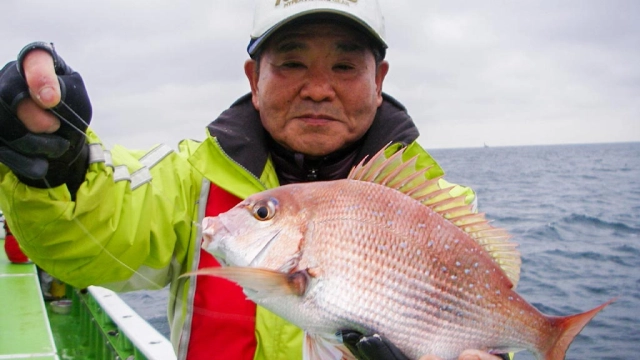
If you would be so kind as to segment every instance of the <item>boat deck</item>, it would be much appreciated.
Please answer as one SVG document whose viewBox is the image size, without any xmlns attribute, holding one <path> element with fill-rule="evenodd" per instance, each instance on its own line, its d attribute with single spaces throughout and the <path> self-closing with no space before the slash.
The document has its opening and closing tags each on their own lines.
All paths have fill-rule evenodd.
<svg viewBox="0 0 640 360">
<path fill-rule="evenodd" d="M 0 360 L 11 359 L 36 359 L 59 360 L 51 330 L 44 300 L 42 296 L 35 264 L 13 264 L 9 262 L 4 251 L 4 239 L 0 239 L 0 246 Z"/>
</svg>

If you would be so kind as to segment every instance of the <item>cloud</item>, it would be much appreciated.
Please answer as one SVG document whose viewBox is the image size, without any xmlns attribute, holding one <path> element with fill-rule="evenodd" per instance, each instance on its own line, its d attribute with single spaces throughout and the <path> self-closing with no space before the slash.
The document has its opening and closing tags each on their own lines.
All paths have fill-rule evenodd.
<svg viewBox="0 0 640 360">
<path fill-rule="evenodd" d="M 384 89 L 405 104 L 421 130 L 423 144 L 428 148 L 481 146 L 483 142 L 498 145 L 640 141 L 640 49 L 640 24 L 635 19 L 640 12 L 640 2 L 633 0 L 587 0 L 506 2 L 494 0 L 475 2 L 381 0 L 387 24 L 388 59 L 392 66 Z M 144 149 L 160 141 L 174 145 L 183 137 L 203 138 L 205 126 L 249 88 L 242 69 L 253 13 L 253 2 L 249 0 L 192 2 L 107 0 L 98 2 L 27 0 L 10 0 L 4 3 L 0 21 L 0 62 L 12 60 L 23 45 L 35 40 L 52 41 L 69 64 L 82 73 L 92 98 L 95 111 L 93 125 L 106 143 Z"/>
<path fill-rule="evenodd" d="M 619 141 L 637 141 L 640 136 L 637 100 L 640 95 L 638 62 L 640 52 L 631 44 L 638 43 L 640 31 L 631 13 L 638 13 L 639 5 L 631 1 L 598 2 L 594 1 L 553 2 L 549 1 L 508 3 L 492 1 L 465 3 L 463 7 L 457 2 L 429 1 L 423 12 L 403 11 L 414 5 L 404 0 L 386 18 L 400 18 L 403 22 L 389 21 L 389 28 L 400 27 L 400 31 L 390 32 L 390 42 L 398 47 L 389 50 L 392 69 L 387 84 L 395 95 L 404 101 L 422 130 L 427 147 L 478 146 L 485 142 L 503 145 Z M 393 70 L 399 67 L 410 71 Z"/>
</svg>

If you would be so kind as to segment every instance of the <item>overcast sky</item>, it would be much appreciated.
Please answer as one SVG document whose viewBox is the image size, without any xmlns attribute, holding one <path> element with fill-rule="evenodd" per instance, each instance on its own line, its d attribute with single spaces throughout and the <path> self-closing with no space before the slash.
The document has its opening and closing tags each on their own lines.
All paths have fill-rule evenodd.
<svg viewBox="0 0 640 360">
<path fill-rule="evenodd" d="M 425 148 L 496 146 L 569 143 L 640 141 L 640 0 L 539 0 L 521 1 L 381 0 L 387 24 L 388 59 L 391 67 L 383 89 L 404 103 L 421 131 L 421 142 Z M 134 148 L 145 148 L 160 142 L 174 146 L 183 138 L 203 139 L 205 126 L 237 98 L 249 90 L 243 71 L 253 12 L 253 0 L 210 0 L 206 1 L 128 0 L 81 1 L 73 0 L 3 0 L 0 15 L 0 62 L 12 61 L 23 46 L 34 40 L 51 41 L 68 64 L 83 75 L 94 107 L 93 126 L 108 147 L 119 144 Z"/>
</svg>

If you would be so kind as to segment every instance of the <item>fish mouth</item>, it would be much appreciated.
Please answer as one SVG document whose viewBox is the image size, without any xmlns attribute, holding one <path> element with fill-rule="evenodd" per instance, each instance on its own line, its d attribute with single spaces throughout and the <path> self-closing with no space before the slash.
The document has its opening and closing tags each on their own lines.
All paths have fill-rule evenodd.
<svg viewBox="0 0 640 360">
<path fill-rule="evenodd" d="M 215 257 L 221 266 L 229 266 L 225 253 L 221 247 L 223 240 L 229 236 L 229 231 L 222 221 L 217 217 L 205 217 L 202 222 L 202 243 L 200 247 Z"/>
<path fill-rule="evenodd" d="M 260 265 L 267 256 L 272 245 L 282 232 L 282 229 L 278 229 L 265 236 L 258 236 L 249 243 L 241 246 L 237 244 L 234 234 L 227 225 L 224 217 L 206 217 L 202 223 L 202 249 L 214 256 L 221 266 L 243 266 L 256 267 Z"/>
</svg>

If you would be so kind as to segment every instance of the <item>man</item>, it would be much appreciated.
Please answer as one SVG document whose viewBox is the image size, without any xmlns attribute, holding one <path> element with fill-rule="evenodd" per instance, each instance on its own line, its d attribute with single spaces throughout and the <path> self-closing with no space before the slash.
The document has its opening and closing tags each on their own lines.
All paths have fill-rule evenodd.
<svg viewBox="0 0 640 360">
<path fill-rule="evenodd" d="M 117 148 L 104 151 L 97 136 L 88 127 L 92 110 L 81 79 L 46 43 L 36 43 L 24 48 L 15 63 L 9 63 L 0 74 L 2 145 L 0 149 L 0 171 L 0 203 L 30 258 L 57 277 L 76 286 L 101 285 L 120 291 L 171 284 L 169 319 L 172 329 L 171 338 L 180 359 L 301 359 L 302 331 L 246 299 L 240 288 L 222 279 L 205 277 L 177 279 L 185 272 L 218 265 L 215 259 L 200 249 L 201 231 L 198 225 L 204 217 L 218 215 L 253 193 L 287 183 L 345 178 L 353 165 L 391 142 L 390 152 L 407 145 L 407 156 L 420 155 L 420 167 L 433 166 L 427 175 L 434 178 L 444 172 L 415 141 L 419 133 L 402 105 L 381 91 L 389 66 L 385 60 L 384 23 L 376 0 L 352 0 L 339 2 L 258 0 L 245 69 L 252 93 L 242 97 L 208 126 L 209 136 L 201 143 L 183 140 L 177 153 L 162 145 L 144 153 Z M 345 338 L 359 358 L 403 359 L 390 343 L 346 331 Z M 472 190 L 457 185 L 451 192 L 467 195 L 468 202 L 476 200 Z M 486 353 L 468 352 L 471 358 L 496 359 Z"/>
</svg>

